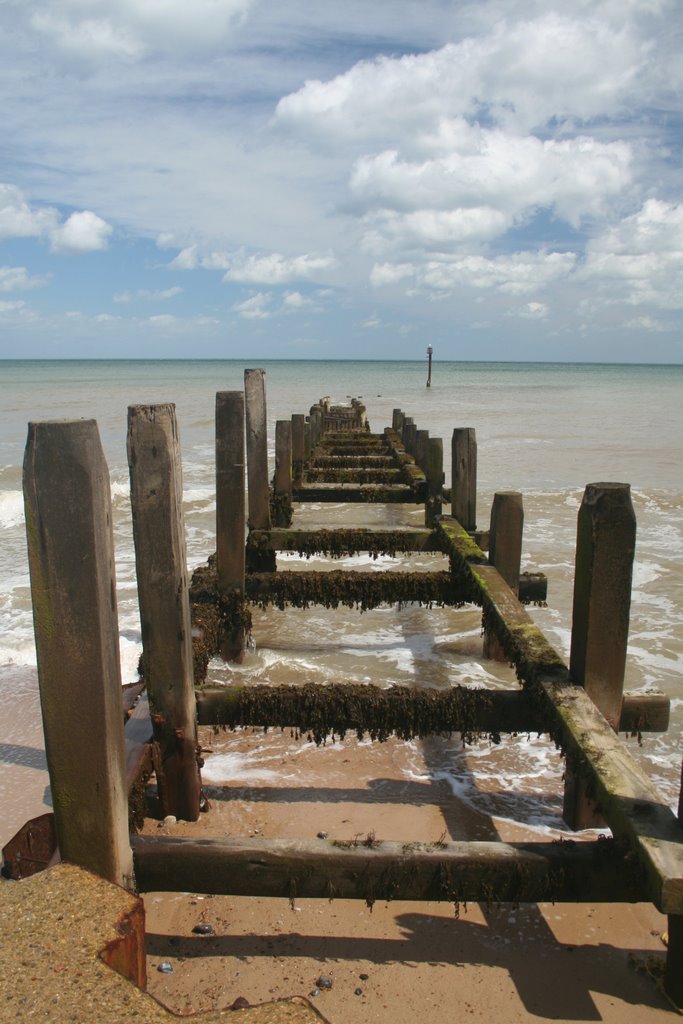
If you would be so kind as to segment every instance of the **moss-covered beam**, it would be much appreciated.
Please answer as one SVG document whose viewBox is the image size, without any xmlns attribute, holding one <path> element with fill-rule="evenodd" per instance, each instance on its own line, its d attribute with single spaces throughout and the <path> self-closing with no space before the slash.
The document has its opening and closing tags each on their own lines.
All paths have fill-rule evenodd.
<svg viewBox="0 0 683 1024">
<path fill-rule="evenodd" d="M 556 719 L 554 730 L 556 738 L 572 762 L 572 767 L 587 784 L 591 794 L 615 835 L 627 838 L 638 852 L 638 859 L 646 877 L 648 895 L 663 914 L 683 914 L 683 826 L 582 687 L 551 679 L 540 682 L 539 688 Z"/>
<path fill-rule="evenodd" d="M 324 503 L 416 503 L 418 499 L 413 489 L 405 485 L 382 485 L 366 484 L 362 485 L 348 484 L 312 484 L 293 489 L 292 497 L 294 501 Z"/>
<path fill-rule="evenodd" d="M 347 839 L 301 840 L 232 838 L 200 841 L 180 837 L 132 836 L 136 879 L 141 891 L 186 891 L 228 895 L 296 898 L 361 899 L 370 905 L 379 900 L 447 901 L 452 903 L 481 902 L 491 905 L 506 902 L 618 902 L 642 900 L 642 884 L 619 845 L 608 840 L 589 843 L 548 843 L 456 842 L 406 843 L 379 840 L 372 834 Z"/>
<path fill-rule="evenodd" d="M 537 702 L 521 690 L 491 690 L 462 686 L 448 688 L 380 687 L 346 683 L 267 686 L 259 685 L 204 687 L 196 692 L 199 724 L 233 728 L 241 726 L 296 728 L 302 736 L 310 736 L 318 743 L 334 737 L 343 737 L 347 732 L 382 740 L 393 734 L 405 740 L 435 734 L 459 732 L 468 740 L 473 736 L 483 734 L 497 740 L 501 733 L 545 733 L 554 714 L 548 710 L 544 721 Z M 661 694 L 646 696 L 635 693 L 625 698 L 620 729 L 630 731 L 636 722 L 649 722 L 652 728 L 666 728 L 666 698 Z"/>
<path fill-rule="evenodd" d="M 371 453 L 362 455 L 338 456 L 314 456 L 307 463 L 308 468 L 321 469 L 348 468 L 390 468 L 394 466 L 394 461 L 390 455 L 380 455 Z"/>
<path fill-rule="evenodd" d="M 385 604 L 416 603 L 427 606 L 460 606 L 467 603 L 476 603 L 477 594 L 473 587 L 462 581 L 454 581 L 449 572 L 362 572 L 336 570 L 324 573 L 283 571 L 272 573 L 261 573 L 248 576 L 246 582 L 246 595 L 250 602 L 262 608 L 273 606 L 283 609 L 288 606 L 306 608 L 313 604 L 333 609 L 339 606 L 356 607 L 363 611 Z"/>
<path fill-rule="evenodd" d="M 367 483 L 384 484 L 407 482 L 401 469 L 395 468 L 373 467 L 354 466 L 356 467 L 335 467 L 329 468 L 307 467 L 304 472 L 304 478 L 307 483 L 352 483 L 363 484 Z"/>
<path fill-rule="evenodd" d="M 663 913 L 683 914 L 683 827 L 584 690 L 570 681 L 567 667 L 493 567 L 485 565 L 471 548 L 471 539 L 458 523 L 451 520 L 444 529 L 450 539 L 453 563 L 462 571 L 469 572 L 481 593 L 485 616 L 514 664 L 521 680 L 543 705 L 542 714 L 551 711 L 553 715 L 552 734 L 570 760 L 572 769 L 586 784 L 613 832 L 629 841 L 646 878 L 651 898 Z"/>
<path fill-rule="evenodd" d="M 501 733 L 544 732 L 544 724 L 530 698 L 520 690 L 498 691 L 459 686 L 442 689 L 395 686 L 388 689 L 366 684 L 308 684 L 304 685 L 207 687 L 197 691 L 199 724 L 228 727 L 254 726 L 298 729 L 301 736 L 311 738 L 318 744 L 336 737 L 342 738 L 348 733 L 383 741 L 393 734 L 405 740 L 436 734 L 461 733 L 467 742 L 482 734 L 499 741 Z"/>
<path fill-rule="evenodd" d="M 409 527 L 403 527 L 392 530 L 357 528 L 345 528 L 330 530 L 274 529 L 270 531 L 252 531 L 249 542 L 259 546 L 271 546 L 275 551 L 294 552 L 305 558 L 319 553 L 332 558 L 346 557 L 362 552 L 378 555 L 394 556 L 398 553 L 407 553 L 417 551 L 437 552 L 441 550 L 438 537 L 432 530 Z"/>
</svg>

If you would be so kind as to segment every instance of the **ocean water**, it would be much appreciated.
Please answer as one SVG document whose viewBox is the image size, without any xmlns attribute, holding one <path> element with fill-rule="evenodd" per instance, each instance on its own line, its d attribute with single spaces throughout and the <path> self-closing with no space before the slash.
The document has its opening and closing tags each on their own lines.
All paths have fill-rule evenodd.
<svg viewBox="0 0 683 1024">
<path fill-rule="evenodd" d="M 454 427 L 475 427 L 478 445 L 478 526 L 487 527 L 494 491 L 515 489 L 523 493 L 525 512 L 523 567 L 548 574 L 548 608 L 530 610 L 551 641 L 569 657 L 576 518 L 585 484 L 599 480 L 630 482 L 638 526 L 626 684 L 627 689 L 662 689 L 672 700 L 672 723 L 667 735 L 644 735 L 642 748 L 628 741 L 672 807 L 678 801 L 683 715 L 683 366 L 434 362 L 431 389 L 426 389 L 426 362 L 278 361 L 8 361 L 0 362 L 0 839 L 3 844 L 26 819 L 50 805 L 42 745 L 20 475 L 29 420 L 94 417 L 98 422 L 112 483 L 123 681 L 134 679 L 140 646 L 125 441 L 128 404 L 175 402 L 183 456 L 184 504 L 189 566 L 200 564 L 214 549 L 214 406 L 216 390 L 241 390 L 245 366 L 260 365 L 266 369 L 270 456 L 272 460 L 275 420 L 306 411 L 323 395 L 339 401 L 362 395 L 373 431 L 389 425 L 396 406 L 444 442 L 446 483 L 450 484 L 450 440 Z M 238 677 L 263 682 L 302 680 L 374 682 L 413 685 L 515 685 L 508 667 L 482 661 L 479 611 L 406 607 L 385 607 L 365 614 L 344 609 L 255 613 L 255 648 L 240 667 L 210 666 L 217 682 Z M 487 742 L 461 751 L 457 740 L 432 747 L 429 763 L 432 778 L 445 778 L 460 796 L 496 818 L 522 821 L 543 833 L 560 830 L 561 762 L 545 738 L 517 737 L 492 748 Z M 383 521 L 420 526 L 423 513 L 413 507 L 315 506 L 296 511 L 295 525 L 370 525 Z M 395 561 L 359 556 L 333 563 L 311 558 L 309 568 L 388 569 Z M 399 566 L 438 567 L 438 555 L 398 558 Z M 259 768 L 232 758 L 230 776 L 252 779 Z M 209 762 L 207 769 L 215 778 L 222 768 Z M 281 560 L 282 565 L 298 565 L 295 557 Z"/>
</svg>

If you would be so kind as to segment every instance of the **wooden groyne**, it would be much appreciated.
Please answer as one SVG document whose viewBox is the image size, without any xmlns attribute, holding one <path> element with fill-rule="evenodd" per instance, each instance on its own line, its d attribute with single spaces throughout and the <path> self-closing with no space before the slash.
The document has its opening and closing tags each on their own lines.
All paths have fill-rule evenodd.
<svg viewBox="0 0 683 1024">
<path fill-rule="evenodd" d="M 216 398 L 216 551 L 187 580 L 178 431 L 173 405 L 133 407 L 129 411 L 128 455 L 142 629 L 145 697 L 123 729 L 108 476 L 95 421 L 31 424 L 24 468 L 30 567 L 39 675 L 57 842 L 63 858 L 124 885 L 152 889 L 255 895 L 466 901 L 650 901 L 670 918 L 665 988 L 677 1005 L 683 1005 L 683 828 L 617 733 L 667 729 L 669 704 L 664 696 L 623 693 L 636 523 L 627 483 L 589 483 L 578 520 L 571 654 L 568 666 L 531 618 L 526 605 L 547 600 L 547 582 L 542 574 L 521 571 L 523 504 L 520 492 L 497 492 L 486 529 L 476 523 L 477 442 L 473 427 L 455 427 L 451 440 L 451 490 L 444 490 L 444 445 L 397 408 L 382 433 L 372 433 L 361 401 L 338 407 L 327 399 L 275 426 L 275 474 L 269 480 L 265 372 L 246 370 L 244 392 L 220 392 Z M 129 830 L 126 792 L 139 804 L 147 774 L 154 770 L 163 813 L 196 821 L 203 806 L 196 723 L 220 725 L 287 726 L 321 740 L 349 732 L 379 740 L 459 731 L 465 738 L 531 731 L 545 732 L 566 755 L 564 815 L 570 829 L 606 823 L 613 839 L 576 843 L 400 843 L 232 839 L 213 842 L 138 836 Z M 482 608 L 483 656 L 511 663 L 521 685 L 510 691 L 333 685 L 211 687 L 206 680 L 210 658 L 240 661 L 251 633 L 251 607 L 370 607 L 407 602 L 430 606 Z M 297 510 L 307 502 L 410 503 L 424 508 L 423 528 L 297 529 Z M 431 572 L 283 572 L 276 567 L 279 551 L 340 558 L 362 552 L 392 556 L 407 552 L 440 552 L 449 568 Z"/>
</svg>

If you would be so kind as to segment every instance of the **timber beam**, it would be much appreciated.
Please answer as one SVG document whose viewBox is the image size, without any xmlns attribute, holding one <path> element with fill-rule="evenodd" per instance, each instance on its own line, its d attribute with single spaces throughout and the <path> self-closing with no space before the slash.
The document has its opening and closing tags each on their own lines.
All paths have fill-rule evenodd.
<svg viewBox="0 0 683 1024">
<path fill-rule="evenodd" d="M 319 484 L 307 484 L 293 488 L 292 500 L 300 502 L 333 503 L 421 503 L 425 497 L 407 485 L 365 484 Z"/>
<path fill-rule="evenodd" d="M 317 743 L 336 736 L 343 737 L 347 732 L 382 740 L 393 734 L 405 739 L 437 734 L 461 733 L 466 742 L 476 735 L 485 734 L 498 741 L 501 733 L 541 733 L 549 731 L 550 712 L 543 713 L 531 695 L 521 690 L 493 690 L 460 685 L 441 689 L 397 686 L 382 688 L 372 685 L 335 684 L 277 685 L 250 685 L 244 686 L 203 687 L 196 692 L 199 725 L 233 727 L 244 726 L 294 728 L 304 735 L 311 735 Z M 635 734 L 645 731 L 666 731 L 669 717 L 669 699 L 662 693 L 625 695 L 619 730 Z"/>
<path fill-rule="evenodd" d="M 621 845 L 612 841 L 509 844 L 500 842 L 459 842 L 407 843 L 377 840 L 373 834 L 348 840 L 301 840 L 231 838 L 216 840 L 195 840 L 178 837 L 132 836 L 136 880 L 140 891 L 196 892 L 219 895 L 297 898 L 362 899 L 369 905 L 379 900 L 447 901 L 455 904 L 476 901 L 492 904 L 507 902 L 633 902 L 646 898 L 640 874 L 625 855 Z"/>
<path fill-rule="evenodd" d="M 476 601 L 476 591 L 466 581 L 454 580 L 449 572 L 363 572 L 334 570 L 329 572 L 304 572 L 282 571 L 271 573 L 257 573 L 247 576 L 245 586 L 246 597 L 253 604 L 263 608 L 273 605 L 281 609 L 290 606 L 305 608 L 315 604 L 334 609 L 339 606 L 358 607 L 362 611 L 393 603 L 417 603 L 422 605 L 459 606 Z"/>
<path fill-rule="evenodd" d="M 416 551 L 441 552 L 441 542 L 438 535 L 434 530 L 410 527 L 389 530 L 360 528 L 327 530 L 275 529 L 268 531 L 254 531 L 250 534 L 249 543 L 258 546 L 271 547 L 277 551 L 295 552 L 302 556 L 321 554 L 334 558 L 346 557 L 361 552 L 389 556 Z"/>
<path fill-rule="evenodd" d="M 443 518 L 439 524 L 457 570 L 469 572 L 471 579 L 480 590 L 486 624 L 495 634 L 516 669 L 521 683 L 541 700 L 553 715 L 552 734 L 567 756 L 576 775 L 582 779 L 614 834 L 628 839 L 648 880 L 649 897 L 663 914 L 683 914 L 683 827 L 583 688 L 573 683 L 563 659 L 554 649 L 494 568 L 485 564 L 485 556 L 457 520 Z"/>
</svg>

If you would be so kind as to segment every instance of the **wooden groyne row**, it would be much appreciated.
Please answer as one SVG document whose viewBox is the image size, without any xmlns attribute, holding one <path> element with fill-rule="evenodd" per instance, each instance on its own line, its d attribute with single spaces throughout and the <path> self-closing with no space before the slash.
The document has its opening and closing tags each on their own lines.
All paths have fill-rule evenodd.
<svg viewBox="0 0 683 1024">
<path fill-rule="evenodd" d="M 371 433 L 362 403 L 334 407 L 326 400 L 276 426 L 274 479 L 269 481 L 264 370 L 248 370 L 244 392 L 221 392 L 216 397 L 216 553 L 187 579 L 179 438 L 173 405 L 137 406 L 128 409 L 128 452 L 143 649 L 142 666 L 151 725 L 140 706 L 123 732 L 109 476 L 94 421 L 30 424 L 24 467 L 27 532 L 40 687 L 57 838 L 62 857 L 128 887 L 257 895 L 504 901 L 652 901 L 669 919 L 666 987 L 673 1000 L 683 1006 L 683 829 L 616 732 L 667 728 L 668 704 L 663 695 L 625 695 L 623 688 L 636 525 L 627 484 L 589 483 L 579 512 L 571 651 L 569 666 L 536 626 L 522 601 L 545 600 L 546 580 L 520 573 L 523 508 L 519 492 L 496 494 L 488 531 L 476 529 L 476 436 L 473 428 L 455 428 L 451 443 L 451 491 L 443 489 L 443 441 L 429 437 L 398 409 L 381 435 Z M 465 737 L 537 730 L 546 732 L 566 755 L 565 819 L 574 829 L 605 821 L 614 839 L 576 844 L 413 843 L 256 840 L 196 841 L 135 836 L 129 830 L 128 795 L 153 766 L 163 813 L 196 821 L 203 804 L 197 736 L 197 724 L 289 726 L 321 739 L 351 731 L 378 739 L 457 731 Z M 357 686 L 206 686 L 206 667 L 211 657 L 240 660 L 251 629 L 250 608 L 344 604 L 367 608 L 383 602 L 481 606 L 485 656 L 511 662 L 521 685 L 516 691 Z M 301 502 L 326 500 L 341 501 L 408 501 L 425 506 L 425 528 L 362 530 L 298 530 L 291 523 Z M 341 557 L 363 551 L 378 555 L 431 550 L 444 554 L 449 568 L 435 572 L 299 573 L 276 569 L 279 550 Z M 245 451 L 249 519 L 245 524 Z"/>
</svg>

